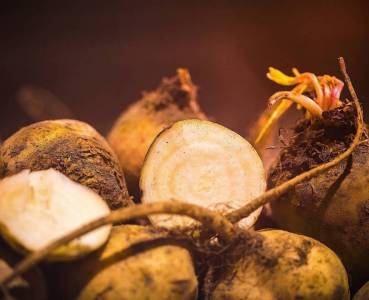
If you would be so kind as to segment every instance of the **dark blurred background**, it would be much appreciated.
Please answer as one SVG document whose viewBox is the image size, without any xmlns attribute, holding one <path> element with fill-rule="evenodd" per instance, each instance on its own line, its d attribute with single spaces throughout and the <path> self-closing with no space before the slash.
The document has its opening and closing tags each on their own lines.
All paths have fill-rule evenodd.
<svg viewBox="0 0 369 300">
<path fill-rule="evenodd" d="M 72 116 L 90 123 L 103 133 L 107 132 L 118 115 L 127 105 L 140 97 L 142 91 L 155 88 L 163 76 L 173 75 L 177 67 L 188 67 L 195 83 L 200 87 L 199 96 L 203 110 L 221 123 L 243 134 L 266 105 L 266 99 L 279 87 L 267 80 L 265 76 L 268 66 L 274 66 L 288 72 L 295 66 L 302 71 L 340 75 L 336 58 L 344 55 L 354 83 L 362 102 L 367 106 L 369 91 L 367 80 L 369 73 L 369 1 L 121 1 L 91 1 L 28 1 L 24 5 L 14 1 L 1 5 L 0 32 L 0 136 L 5 138 L 22 126 L 30 123 L 39 118 L 68 117 Z M 50 101 L 50 108 L 40 117 L 37 110 L 42 110 L 43 100 Z M 36 100 L 36 108 L 26 106 Z"/>
</svg>

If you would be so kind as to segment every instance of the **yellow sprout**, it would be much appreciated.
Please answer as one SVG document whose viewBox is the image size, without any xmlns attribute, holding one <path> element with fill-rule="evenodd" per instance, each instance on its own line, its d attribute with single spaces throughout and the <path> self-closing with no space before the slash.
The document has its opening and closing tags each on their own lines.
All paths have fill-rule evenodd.
<svg viewBox="0 0 369 300">
<path fill-rule="evenodd" d="M 276 93 L 270 97 L 269 102 L 271 106 L 271 111 L 264 113 L 262 117 L 266 114 L 268 115 L 255 140 L 256 144 L 260 143 L 262 139 L 266 136 L 271 128 L 280 117 L 290 108 L 293 103 L 296 103 L 298 109 L 305 108 L 307 117 L 320 117 L 324 111 L 333 109 L 341 105 L 341 101 L 339 99 L 343 86 L 343 82 L 333 76 L 326 75 L 318 76 L 310 72 L 300 73 L 296 67 L 292 69 L 293 76 L 287 75 L 277 69 L 270 67 L 269 71 L 266 75 L 269 79 L 283 86 L 296 86 L 290 91 L 281 91 Z"/>
</svg>

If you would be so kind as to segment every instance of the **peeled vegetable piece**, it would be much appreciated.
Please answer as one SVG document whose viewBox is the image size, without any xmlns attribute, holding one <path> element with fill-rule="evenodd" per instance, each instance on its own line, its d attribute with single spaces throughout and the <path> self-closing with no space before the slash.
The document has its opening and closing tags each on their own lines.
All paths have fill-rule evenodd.
<svg viewBox="0 0 369 300">
<path fill-rule="evenodd" d="M 253 236 L 237 249 L 224 254 L 220 265 L 215 269 L 211 270 L 212 274 L 207 280 L 211 281 L 208 287 L 206 299 L 251 300 L 293 300 L 297 299 L 312 300 L 349 300 L 349 294 L 348 279 L 345 269 L 337 256 L 326 246 L 308 237 L 279 230 L 264 230 L 257 237 Z"/>
<path fill-rule="evenodd" d="M 33 252 L 39 250 L 58 238 L 97 218 L 108 215 L 111 211 L 105 201 L 97 194 L 86 187 L 72 181 L 60 172 L 51 169 L 47 170 L 32 172 L 25 170 L 15 175 L 0 180 L 0 232 L 9 243 L 17 250 L 23 253 Z M 108 225 L 93 231 L 59 248 L 50 255 L 48 259 L 62 260 L 75 258 L 90 252 L 100 247 L 107 241 L 112 226 Z"/>
<path fill-rule="evenodd" d="M 130 204 L 130 200 L 121 168 L 115 155 L 103 137 L 94 129 L 89 125 L 80 121 L 70 120 L 55 120 L 35 123 L 19 130 L 5 141 L 0 148 L 0 177 L 13 175 L 23 170 L 28 169 L 35 171 L 53 168 L 63 173 L 71 179 L 92 189 L 100 195 L 108 204 L 111 209 L 115 209 Z"/>
<path fill-rule="evenodd" d="M 138 184 L 140 173 L 144 159 L 148 149 L 155 138 L 163 129 L 180 120 L 197 118 L 202 119 L 206 118 L 200 109 L 197 100 L 197 88 L 193 84 L 189 72 L 185 69 L 178 69 L 176 76 L 168 79 L 164 79 L 156 90 L 144 94 L 143 98 L 133 104 L 121 114 L 108 136 L 108 140 L 118 157 L 125 174 L 130 192 L 138 194 Z"/>
<path fill-rule="evenodd" d="M 20 277 L 18 277 L 9 284 L 7 288 L 11 296 L 18 300 L 47 300 L 47 289 L 43 274 L 41 272 L 37 267 L 35 267 L 24 274 Z M 12 272 L 14 265 L 21 259 L 16 254 L 12 252 L 2 240 L 0 240 L 0 280 L 4 276 Z M 0 289 L 0 299 L 5 299 L 4 291 Z"/>
<path fill-rule="evenodd" d="M 142 202 L 147 203 L 161 201 L 181 201 L 195 204 L 224 213 L 239 208 L 264 192 L 266 186 L 263 165 L 257 153 L 247 141 L 234 132 L 218 124 L 203 120 L 184 120 L 176 123 L 161 133 L 154 141 L 146 157 L 140 180 L 140 187 L 142 191 Z M 191 225 L 194 221 L 188 217 L 168 215 L 156 215 L 149 218 L 156 225 L 169 228 L 176 227 L 185 227 Z M 248 217 L 240 221 L 239 225 L 245 228 L 251 227 L 255 222 L 262 209 L 259 209 Z"/>
<path fill-rule="evenodd" d="M 160 300 L 173 299 L 184 300 L 197 299 L 197 281 L 190 253 L 185 248 L 172 244 L 160 244 L 150 243 L 150 241 L 160 238 L 166 237 L 166 233 L 158 231 L 148 227 L 133 225 L 120 225 L 113 228 L 111 236 L 106 246 L 97 252 L 81 260 L 53 267 L 54 279 L 53 291 L 63 299 L 69 299 L 88 300 L 92 299 L 109 300 L 134 299 Z"/>
</svg>

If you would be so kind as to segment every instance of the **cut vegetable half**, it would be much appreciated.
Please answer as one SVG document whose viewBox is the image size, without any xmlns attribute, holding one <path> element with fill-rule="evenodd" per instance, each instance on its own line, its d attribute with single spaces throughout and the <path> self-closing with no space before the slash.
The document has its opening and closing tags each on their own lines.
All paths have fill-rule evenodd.
<svg viewBox="0 0 369 300">
<path fill-rule="evenodd" d="M 15 175 L 7 177 L 0 181 L 0 231 L 7 241 L 17 250 L 23 253 L 33 252 L 41 249 L 56 239 L 86 223 L 109 214 L 110 210 L 105 201 L 97 194 L 88 188 L 72 181 L 60 172 L 50 169 L 42 171 L 32 172 L 25 170 Z M 106 242 L 110 234 L 111 226 L 104 226 L 69 243 L 53 252 L 48 259 L 57 260 L 66 260 L 86 254 L 98 248 Z"/>
<path fill-rule="evenodd" d="M 264 192 L 266 188 L 265 174 L 262 162 L 254 148 L 243 138 L 236 133 L 218 124 L 209 121 L 192 119 L 178 122 L 162 132 L 155 140 L 149 150 L 141 173 L 140 186 L 142 193 L 142 202 L 173 201 L 182 201 L 199 205 L 224 213 L 230 212 L 244 205 Z M 150 218 L 154 225 L 170 228 L 191 226 L 195 221 L 186 217 L 163 215 L 150 216 Z M 239 225 L 245 228 L 251 227 L 256 221 L 262 209 L 258 209 L 248 217 L 240 221 Z"/>
</svg>

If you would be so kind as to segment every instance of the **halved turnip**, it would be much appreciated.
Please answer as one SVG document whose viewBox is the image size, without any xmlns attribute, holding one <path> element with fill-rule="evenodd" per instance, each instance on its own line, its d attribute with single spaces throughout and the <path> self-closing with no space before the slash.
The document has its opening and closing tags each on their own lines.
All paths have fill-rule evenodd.
<svg viewBox="0 0 369 300">
<path fill-rule="evenodd" d="M 150 148 L 145 160 L 140 179 L 140 187 L 142 191 L 142 203 L 148 203 L 167 200 L 176 201 L 181 201 L 195 204 L 224 213 L 237 209 L 264 192 L 266 187 L 263 165 L 258 155 L 254 149 L 246 140 L 236 133 L 218 124 L 209 121 L 192 119 L 178 122 L 162 132 L 155 140 Z M 161 215 L 149 217 L 155 225 L 171 228 L 176 227 L 183 227 L 193 224 L 193 220 L 186 217 L 178 216 Z M 249 228 L 254 224 L 261 210 L 259 209 L 239 223 L 244 228 Z"/>
</svg>

